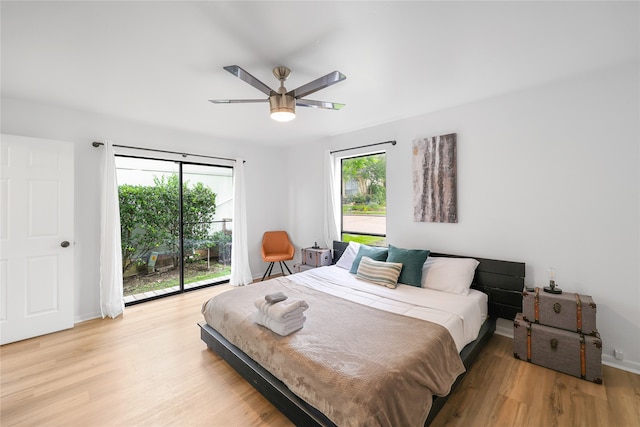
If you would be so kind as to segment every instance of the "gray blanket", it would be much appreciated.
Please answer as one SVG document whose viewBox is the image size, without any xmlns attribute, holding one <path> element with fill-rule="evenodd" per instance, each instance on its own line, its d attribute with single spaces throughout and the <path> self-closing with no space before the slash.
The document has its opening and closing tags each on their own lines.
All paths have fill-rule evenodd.
<svg viewBox="0 0 640 427">
<path fill-rule="evenodd" d="M 283 277 L 234 289 L 214 297 L 203 305 L 202 312 L 207 323 L 219 332 L 229 341 L 282 381 L 290 390 L 323 413 L 338 426 L 423 426 L 431 407 L 433 394 L 441 396 L 448 394 L 456 377 L 465 371 L 452 337 L 446 329 L 440 325 L 371 308 L 298 285 Z M 279 291 L 291 297 L 305 299 L 310 307 L 305 313 L 307 320 L 303 328 L 284 338 L 255 323 L 255 299 L 259 296 Z"/>
</svg>

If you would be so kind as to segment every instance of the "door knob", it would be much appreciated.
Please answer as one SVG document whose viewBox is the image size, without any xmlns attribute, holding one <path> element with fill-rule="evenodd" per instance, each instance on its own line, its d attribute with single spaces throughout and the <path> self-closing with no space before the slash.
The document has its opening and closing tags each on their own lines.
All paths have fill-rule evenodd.
<svg viewBox="0 0 640 427">
<path fill-rule="evenodd" d="M 71 244 L 67 241 L 64 241 L 60 243 L 61 247 L 65 248 L 69 246 Z"/>
</svg>

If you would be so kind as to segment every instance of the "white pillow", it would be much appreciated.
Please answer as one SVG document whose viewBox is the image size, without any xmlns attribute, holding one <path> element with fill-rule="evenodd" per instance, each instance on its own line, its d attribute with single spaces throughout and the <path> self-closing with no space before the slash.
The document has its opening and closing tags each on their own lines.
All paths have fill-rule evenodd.
<svg viewBox="0 0 640 427">
<path fill-rule="evenodd" d="M 470 287 L 472 283 L 476 267 L 480 264 L 476 259 L 467 258 L 433 257 L 429 256 L 423 265 L 421 287 L 462 295 L 468 295 Z"/>
<path fill-rule="evenodd" d="M 350 270 L 360 247 L 360 243 L 353 242 L 349 242 L 349 244 L 338 261 L 336 262 L 335 266 L 345 269 Z"/>
</svg>

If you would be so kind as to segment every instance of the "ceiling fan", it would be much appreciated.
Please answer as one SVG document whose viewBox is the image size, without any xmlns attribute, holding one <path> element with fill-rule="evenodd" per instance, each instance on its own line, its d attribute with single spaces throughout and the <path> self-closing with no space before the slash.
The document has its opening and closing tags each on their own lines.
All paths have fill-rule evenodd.
<svg viewBox="0 0 640 427">
<path fill-rule="evenodd" d="M 247 103 L 270 102 L 271 119 L 285 122 L 295 119 L 295 105 L 300 106 L 338 110 L 346 106 L 343 104 L 330 102 L 301 99 L 306 96 L 346 79 L 346 76 L 336 70 L 332 72 L 308 83 L 293 90 L 289 91 L 284 87 L 284 83 L 292 71 L 289 68 L 282 66 L 277 67 L 273 69 L 273 74 L 280 82 L 280 86 L 276 92 L 237 65 L 222 67 L 227 71 L 259 90 L 269 97 L 265 99 L 247 99 L 225 100 L 217 99 L 209 101 L 216 104 Z"/>
</svg>

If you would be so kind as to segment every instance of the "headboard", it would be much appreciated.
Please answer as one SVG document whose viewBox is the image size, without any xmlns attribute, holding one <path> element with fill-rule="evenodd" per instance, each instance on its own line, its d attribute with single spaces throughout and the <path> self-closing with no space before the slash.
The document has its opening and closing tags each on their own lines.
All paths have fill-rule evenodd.
<svg viewBox="0 0 640 427">
<path fill-rule="evenodd" d="M 517 312 L 522 312 L 522 292 L 524 288 L 525 268 L 525 263 L 456 255 L 436 253 L 430 253 L 430 256 L 441 257 L 473 258 L 479 261 L 471 287 L 487 294 L 489 298 L 489 315 L 506 319 L 513 320 Z M 333 265 L 340 258 L 347 247 L 348 242 L 333 241 Z"/>
</svg>

